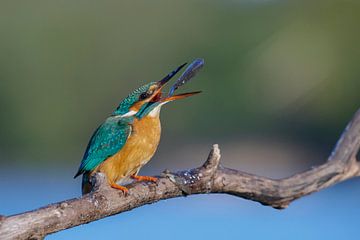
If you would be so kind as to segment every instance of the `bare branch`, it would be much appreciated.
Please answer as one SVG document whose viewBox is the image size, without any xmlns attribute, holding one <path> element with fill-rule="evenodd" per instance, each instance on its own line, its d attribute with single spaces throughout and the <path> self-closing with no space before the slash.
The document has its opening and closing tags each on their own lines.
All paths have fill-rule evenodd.
<svg viewBox="0 0 360 240">
<path fill-rule="evenodd" d="M 111 188 L 106 183 L 105 175 L 97 174 L 91 179 L 93 186 L 93 192 L 82 197 L 53 204 L 28 212 L 7 217 L 0 216 L 0 239 L 41 239 L 49 234 L 130 210 L 144 205 L 153 203 L 160 200 L 192 194 L 215 193 L 226 193 L 255 201 L 280 209 L 285 208 L 294 200 L 350 178 L 360 176 L 360 165 L 356 158 L 360 145 L 360 109 L 346 128 L 326 163 L 299 174 L 287 178 L 275 180 L 246 173 L 220 166 L 220 151 L 218 145 L 214 145 L 207 160 L 201 167 L 174 173 L 165 170 L 157 183 L 148 183 L 140 182 L 129 185 L 129 194 L 125 196 L 122 192 Z"/>
</svg>

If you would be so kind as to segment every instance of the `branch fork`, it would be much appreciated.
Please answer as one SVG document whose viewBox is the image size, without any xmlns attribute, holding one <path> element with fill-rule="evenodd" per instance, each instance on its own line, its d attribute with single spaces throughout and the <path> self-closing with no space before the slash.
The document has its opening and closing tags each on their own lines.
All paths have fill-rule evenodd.
<svg viewBox="0 0 360 240">
<path fill-rule="evenodd" d="M 181 189 L 184 195 L 189 195 L 199 193 L 210 193 L 214 182 L 214 177 L 218 169 L 220 162 L 220 150 L 218 144 L 214 144 L 205 163 L 200 167 L 175 173 L 171 173 L 169 170 L 165 170 L 162 174 L 162 176 L 166 177 L 180 189 Z"/>
</svg>

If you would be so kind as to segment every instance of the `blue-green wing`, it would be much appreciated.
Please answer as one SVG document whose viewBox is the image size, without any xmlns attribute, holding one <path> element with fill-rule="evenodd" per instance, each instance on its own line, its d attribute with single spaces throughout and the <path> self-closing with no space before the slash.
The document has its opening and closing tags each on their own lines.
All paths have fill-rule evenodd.
<svg viewBox="0 0 360 240">
<path fill-rule="evenodd" d="M 79 176 L 85 172 L 94 170 L 97 166 L 111 156 L 118 152 L 125 144 L 131 132 L 131 127 L 129 119 L 121 119 L 114 117 L 110 117 L 100 126 L 97 129 L 92 136 L 83 157 L 81 164 L 77 173 L 75 177 Z"/>
</svg>

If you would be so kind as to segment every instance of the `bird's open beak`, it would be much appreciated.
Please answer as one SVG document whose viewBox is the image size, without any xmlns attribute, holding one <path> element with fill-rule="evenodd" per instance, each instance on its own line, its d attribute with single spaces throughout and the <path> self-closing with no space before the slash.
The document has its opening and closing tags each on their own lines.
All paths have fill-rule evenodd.
<svg viewBox="0 0 360 240">
<path fill-rule="evenodd" d="M 162 92 L 161 92 L 163 88 L 169 81 L 174 76 L 188 63 L 184 63 L 171 72 L 162 79 L 157 82 L 158 87 L 155 91 L 152 96 L 149 100 L 149 102 L 158 102 L 160 101 L 162 96 Z"/>
<path fill-rule="evenodd" d="M 162 92 L 161 92 L 163 88 L 169 81 L 174 76 L 188 63 L 184 63 L 178 67 L 162 79 L 159 81 L 157 83 L 159 87 L 158 88 L 154 93 L 150 101 L 151 102 L 162 102 L 164 103 L 180 99 L 184 98 L 200 93 L 200 91 L 187 93 L 180 94 L 164 97 L 166 98 L 162 98 Z"/>
<path fill-rule="evenodd" d="M 201 91 L 195 91 L 197 92 L 192 92 L 179 94 L 167 97 L 164 98 L 159 101 L 166 103 L 167 102 L 168 102 L 176 100 L 181 99 L 192 96 L 196 94 L 201 93 Z"/>
</svg>

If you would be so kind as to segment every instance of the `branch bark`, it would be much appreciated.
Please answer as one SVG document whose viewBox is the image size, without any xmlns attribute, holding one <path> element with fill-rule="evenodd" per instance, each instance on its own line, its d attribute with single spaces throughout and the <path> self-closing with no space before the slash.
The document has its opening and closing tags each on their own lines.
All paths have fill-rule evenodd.
<svg viewBox="0 0 360 240">
<path fill-rule="evenodd" d="M 93 186 L 92 192 L 79 198 L 72 199 L 50 205 L 31 211 L 7 217 L 0 215 L 0 239 L 43 239 L 46 235 L 100 219 L 109 216 L 128 211 L 146 204 L 154 203 L 160 200 L 193 194 L 216 193 L 225 193 L 255 201 L 279 209 L 285 208 L 294 200 L 353 177 L 360 176 L 360 164 L 356 158 L 360 145 L 360 111 L 359 109 L 347 126 L 326 163 L 290 177 L 282 179 L 270 179 L 224 167 L 220 163 L 220 151 L 218 145 L 214 145 L 205 163 L 200 167 L 184 171 L 172 173 L 167 170 L 160 176 L 158 183 L 148 183 L 140 182 L 129 185 L 129 194 L 125 195 L 120 191 L 112 189 L 107 185 L 104 175 L 98 174 L 91 179 Z"/>
</svg>

